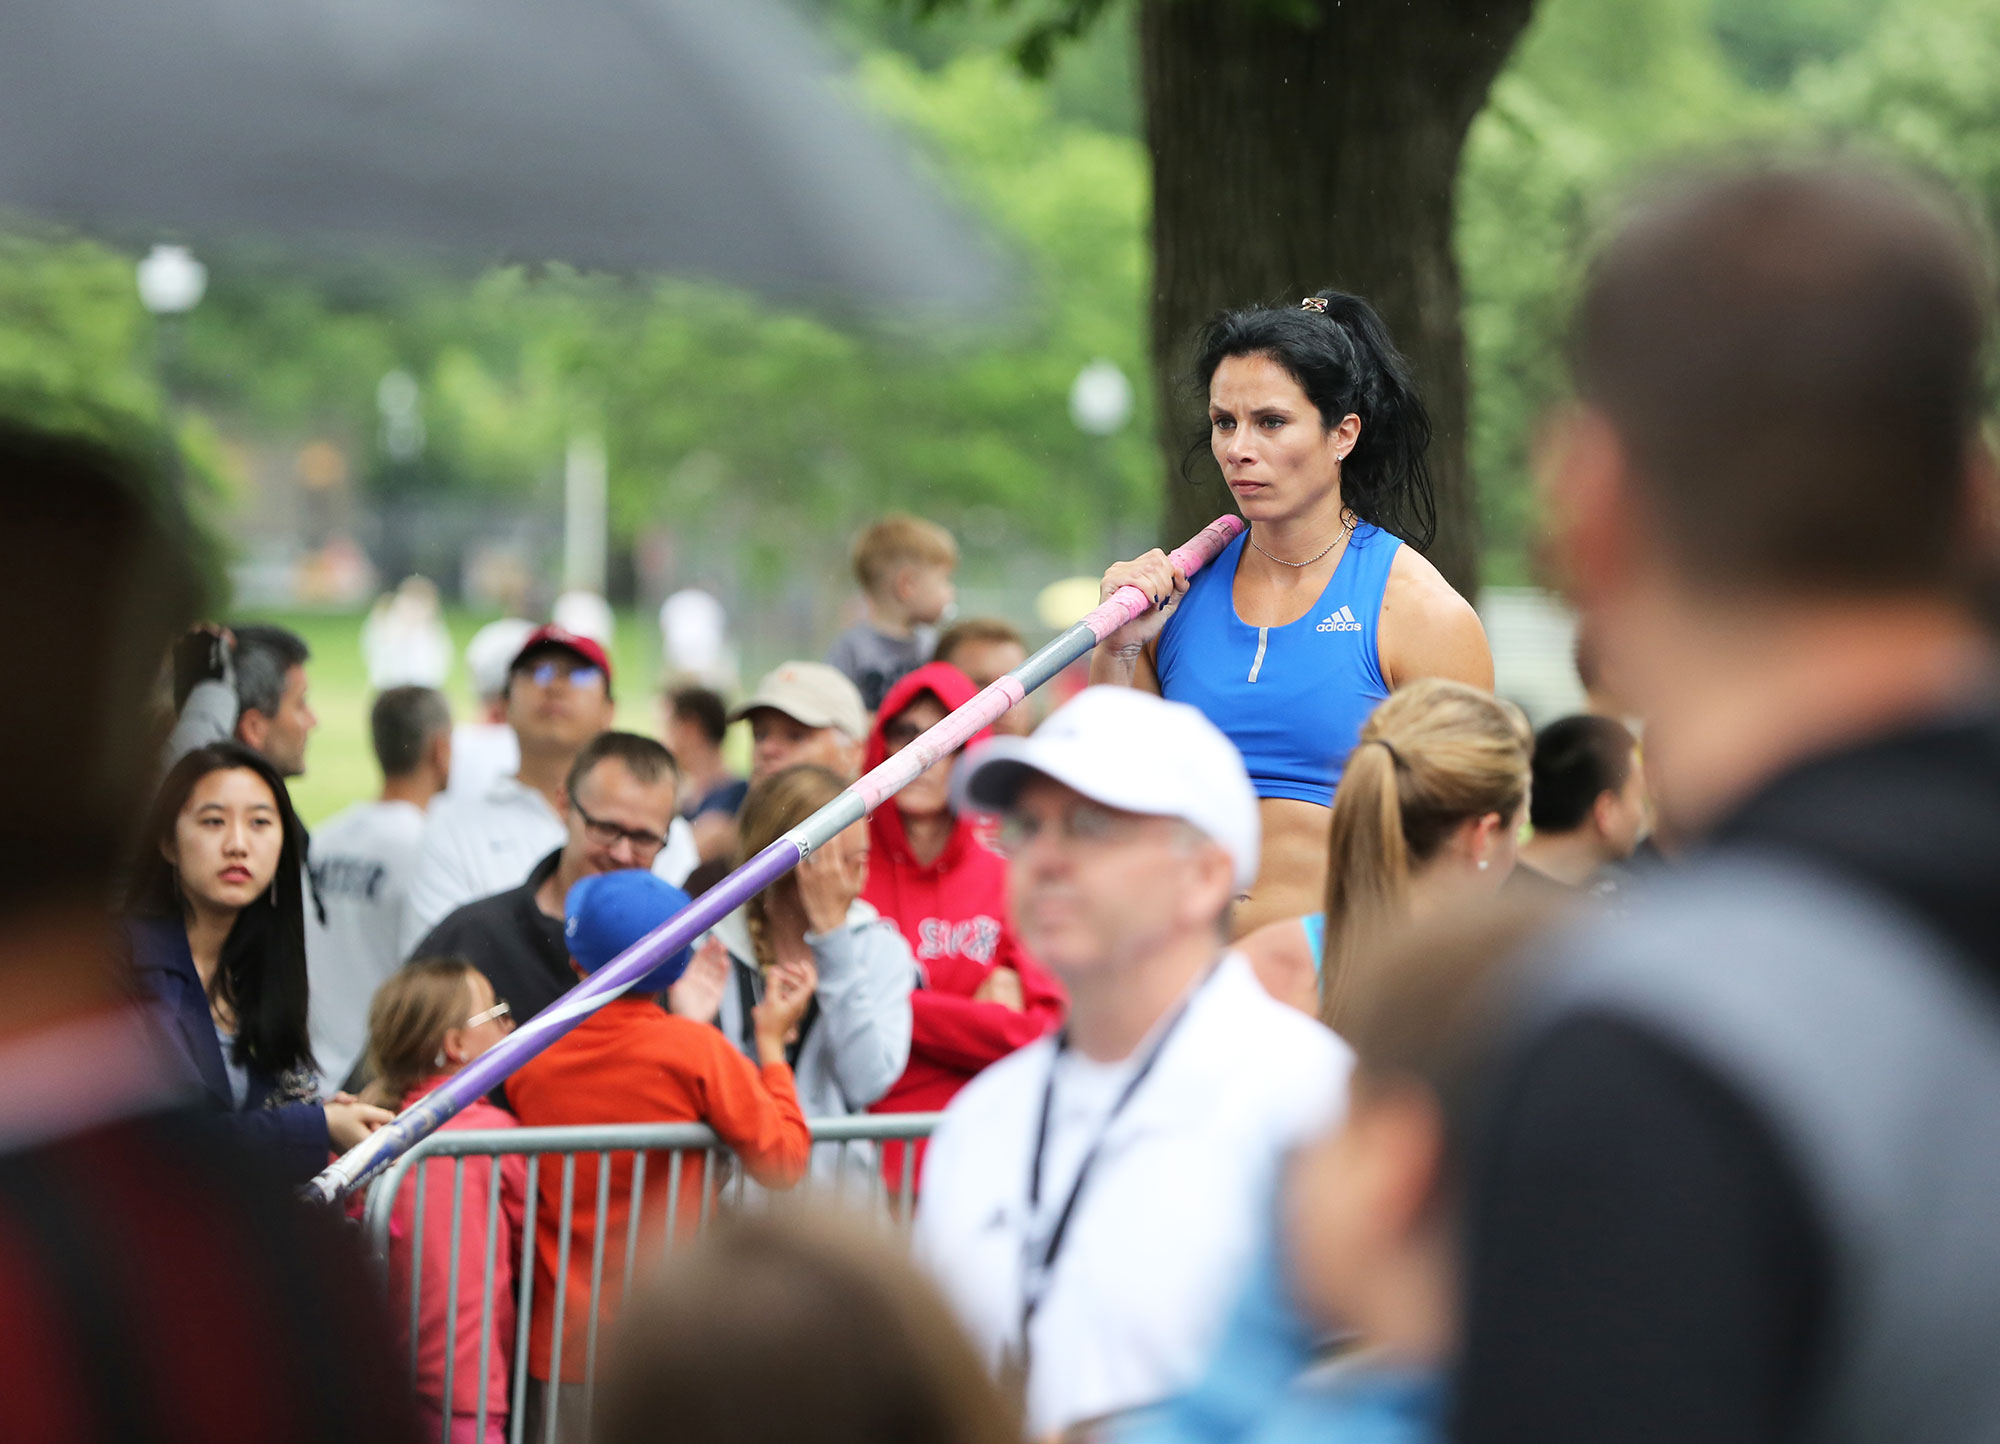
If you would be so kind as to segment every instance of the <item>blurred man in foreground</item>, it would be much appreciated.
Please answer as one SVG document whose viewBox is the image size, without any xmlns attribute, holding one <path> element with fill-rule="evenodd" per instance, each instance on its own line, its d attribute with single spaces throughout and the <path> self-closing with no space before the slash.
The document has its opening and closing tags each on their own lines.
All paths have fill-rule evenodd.
<svg viewBox="0 0 2000 1444">
<path fill-rule="evenodd" d="M 188 1438 L 270 1442 L 414 1438 L 406 1379 L 396 1368 L 365 1265 L 329 1218 L 310 1214 L 196 1102 L 177 1096 L 165 1061 L 139 1010 L 105 910 L 151 784 L 158 737 L 145 735 L 146 690 L 161 655 L 198 604 L 186 557 L 191 540 L 164 483 L 97 447 L 0 423 L 0 530 L 9 552 L 0 574 L 0 617 L 65 676 L 28 706 L 0 708 L 0 748 L 17 763 L 0 826 L 10 864 L 0 885 L 0 1338 L 0 1388 L 7 1437 L 45 1441 Z"/>
<path fill-rule="evenodd" d="M 1978 430 L 1993 281 L 1985 258 L 1947 201 L 1891 175 L 1830 164 L 1746 169 L 1682 181 L 1632 213 L 1590 271 L 1575 328 L 1578 403 L 1551 456 L 1557 544 L 1594 639 L 1648 724 L 1648 769 L 1668 827 L 1696 843 L 1686 872 L 1636 891 L 1629 912 L 1560 937 L 1487 1104 L 1468 1204 L 1467 1335 L 1458 1396 L 1459 1436 L 1476 1444 L 1617 1444 L 1621 1441 L 1963 1441 L 2000 1439 L 2000 1236 L 2000 770 L 1993 650 L 1969 600 L 1989 553 L 1990 462 Z"/>
<path fill-rule="evenodd" d="M 1195 1383 L 1259 1245 L 1281 1157 L 1339 1112 L 1350 1055 L 1324 1026 L 1269 996 L 1242 955 L 1226 951 L 1228 906 L 1258 867 L 1259 825 L 1255 794 L 1234 746 L 1195 709 L 1127 688 L 1092 687 L 1058 711 L 1030 738 L 997 738 L 957 768 L 953 789 L 960 807 L 1002 812 L 1017 928 L 1023 941 L 1070 992 L 1066 1028 L 1003 1059 L 972 1080 L 950 1105 L 929 1149 L 916 1244 L 992 1367 L 1022 1392 L 1033 1438 L 1161 1401 Z"/>
</svg>

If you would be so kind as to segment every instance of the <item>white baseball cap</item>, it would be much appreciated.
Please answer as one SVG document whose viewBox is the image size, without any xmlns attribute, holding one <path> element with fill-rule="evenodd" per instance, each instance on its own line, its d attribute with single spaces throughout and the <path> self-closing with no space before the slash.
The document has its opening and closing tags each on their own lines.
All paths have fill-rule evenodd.
<svg viewBox="0 0 2000 1444">
<path fill-rule="evenodd" d="M 1126 812 L 1180 818 L 1222 846 L 1233 858 L 1237 889 L 1248 889 L 1260 870 L 1261 827 L 1257 798 L 1237 748 L 1207 717 L 1193 707 L 1128 687 L 1090 686 L 1050 716 L 1030 737 L 998 737 L 971 752 L 954 776 L 954 798 L 961 810 L 1005 811 L 1029 776 L 1042 774 L 1107 807 Z"/>
<path fill-rule="evenodd" d="M 784 663 L 761 679 L 754 693 L 729 712 L 730 721 L 739 720 L 764 707 L 775 710 L 810 728 L 835 728 L 853 741 L 863 741 L 869 733 L 868 711 L 856 686 L 840 670 L 825 663 L 796 661 Z"/>
</svg>

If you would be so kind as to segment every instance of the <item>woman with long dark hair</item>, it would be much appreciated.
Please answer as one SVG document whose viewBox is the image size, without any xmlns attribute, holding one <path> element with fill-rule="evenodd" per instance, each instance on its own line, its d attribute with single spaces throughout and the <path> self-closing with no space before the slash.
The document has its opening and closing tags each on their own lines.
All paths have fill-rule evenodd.
<svg viewBox="0 0 2000 1444">
<path fill-rule="evenodd" d="M 281 779 L 264 758 L 238 743 L 224 742 L 190 751 L 168 772 L 152 810 L 131 879 L 126 923 L 137 980 L 156 1003 L 166 1044 L 217 1110 L 277 1157 L 288 1174 L 304 1181 L 325 1165 L 329 1149 L 345 1151 L 392 1115 L 341 1095 L 323 1105 L 316 1100 L 318 1080 L 308 1036 L 303 887 L 304 833 Z"/>
<path fill-rule="evenodd" d="M 1434 538 L 1436 511 L 1425 455 L 1432 428 L 1406 363 L 1373 308 L 1360 298 L 1328 289 L 1295 304 L 1229 311 L 1210 322 L 1197 341 L 1193 380 L 1208 403 L 1207 446 L 1249 527 L 1190 583 L 1158 549 L 1106 571 L 1102 595 L 1134 584 L 1154 598 L 1155 608 L 1100 643 L 1091 663 L 1092 682 L 1140 687 L 1198 707 L 1238 745 L 1260 797 L 1264 842 L 1259 878 L 1232 918 L 1236 933 L 1314 909 L 1325 886 L 1327 814 L 1342 767 L 1369 712 L 1399 685 L 1433 675 L 1491 690 L 1493 664 L 1478 617 L 1421 552 Z"/>
</svg>

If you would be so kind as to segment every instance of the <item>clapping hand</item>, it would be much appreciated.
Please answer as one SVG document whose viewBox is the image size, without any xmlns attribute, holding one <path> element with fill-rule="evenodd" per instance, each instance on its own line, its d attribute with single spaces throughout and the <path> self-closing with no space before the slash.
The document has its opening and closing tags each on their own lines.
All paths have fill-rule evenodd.
<svg viewBox="0 0 2000 1444">
<path fill-rule="evenodd" d="M 711 933 L 699 945 L 681 977 L 668 990 L 669 1010 L 675 1014 L 702 1023 L 712 1022 L 718 1014 L 729 978 L 730 964 L 727 948 Z"/>
<path fill-rule="evenodd" d="M 809 961 L 777 962 L 766 971 L 764 999 L 752 1010 L 752 1022 L 761 1062 L 784 1061 L 786 1044 L 794 1038 L 816 988 L 818 972 Z"/>
</svg>

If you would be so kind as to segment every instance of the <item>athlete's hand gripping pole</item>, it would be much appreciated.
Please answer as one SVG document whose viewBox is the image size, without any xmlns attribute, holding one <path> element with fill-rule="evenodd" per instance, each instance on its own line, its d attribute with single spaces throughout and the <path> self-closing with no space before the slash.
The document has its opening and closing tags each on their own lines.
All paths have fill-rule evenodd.
<svg viewBox="0 0 2000 1444">
<path fill-rule="evenodd" d="M 330 1165 L 307 1185 L 307 1196 L 331 1202 L 365 1183 L 470 1102 L 482 1096 L 604 1004 L 612 1000 L 855 822 L 863 819 L 938 760 L 952 754 L 976 734 L 1154 602 L 1141 589 L 1127 585 L 1010 672 L 1003 675 L 778 840 L 748 860 L 667 921 Z M 1229 514 L 1212 523 L 1170 556 L 1181 572 L 1190 576 L 1210 561 L 1245 527 L 1241 518 Z"/>
</svg>

